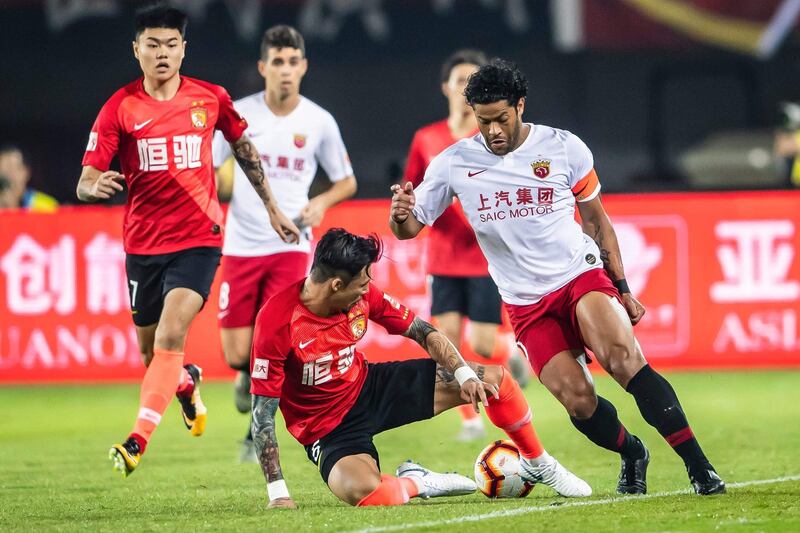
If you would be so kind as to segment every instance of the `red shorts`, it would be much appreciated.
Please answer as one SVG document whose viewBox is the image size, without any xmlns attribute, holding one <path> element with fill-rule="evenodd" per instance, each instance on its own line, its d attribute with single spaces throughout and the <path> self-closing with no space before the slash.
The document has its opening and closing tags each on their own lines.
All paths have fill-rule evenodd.
<svg viewBox="0 0 800 533">
<path fill-rule="evenodd" d="M 292 283 L 304 277 L 307 273 L 309 254 L 302 252 L 285 252 L 270 255 L 253 257 L 223 256 L 222 261 L 218 319 L 221 328 L 231 328 L 253 326 L 259 310 L 273 294 Z"/>
<path fill-rule="evenodd" d="M 584 345 L 576 315 L 576 307 L 581 297 L 592 291 L 600 292 L 620 299 L 620 295 L 603 268 L 596 268 L 581 274 L 562 287 L 547 295 L 535 304 L 523 305 L 505 304 L 518 344 L 522 346 L 533 369 L 537 376 L 548 361 L 560 352 L 570 350 L 584 350 Z"/>
</svg>

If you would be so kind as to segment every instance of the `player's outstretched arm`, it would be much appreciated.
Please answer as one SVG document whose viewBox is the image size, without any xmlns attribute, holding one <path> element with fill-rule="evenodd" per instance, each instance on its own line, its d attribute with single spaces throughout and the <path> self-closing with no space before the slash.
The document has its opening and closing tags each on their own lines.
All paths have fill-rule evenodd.
<svg viewBox="0 0 800 533">
<path fill-rule="evenodd" d="M 242 137 L 231 144 L 232 151 L 237 162 L 261 199 L 268 212 L 271 225 L 285 242 L 299 242 L 300 233 L 296 225 L 281 212 L 275 200 L 263 170 L 257 149 L 247 135 L 242 135 Z"/>
<path fill-rule="evenodd" d="M 645 307 L 631 294 L 626 281 L 620 249 L 615 231 L 598 195 L 590 201 L 577 203 L 581 218 L 583 231 L 596 242 L 606 271 L 623 297 L 623 302 L 633 325 L 636 325 L 645 313 Z"/>
<path fill-rule="evenodd" d="M 281 469 L 279 458 L 279 451 L 275 428 L 275 416 L 279 403 L 279 398 L 276 398 L 254 395 L 252 410 L 253 417 L 251 430 L 259 462 L 266 481 L 270 501 L 268 507 L 273 508 L 297 508 L 289 494 Z"/>
<path fill-rule="evenodd" d="M 84 202 L 95 202 L 99 200 L 106 200 L 123 190 L 124 175 L 116 171 L 110 170 L 104 172 L 90 165 L 83 167 L 82 172 L 77 185 L 76 192 L 78 199 Z"/>
<path fill-rule="evenodd" d="M 461 390 L 461 397 L 472 404 L 476 412 L 479 412 L 478 401 L 482 402 L 484 406 L 488 406 L 487 392 L 499 399 L 498 387 L 493 384 L 483 382 L 474 371 L 466 362 L 454 346 L 445 335 L 437 330 L 429 323 L 416 316 L 408 329 L 403 335 L 416 341 L 422 348 L 426 350 L 432 359 L 437 362 L 443 371 L 457 380 Z"/>
<path fill-rule="evenodd" d="M 402 240 L 414 238 L 424 227 L 424 224 L 418 221 L 412 212 L 415 204 L 416 200 L 411 182 L 406 182 L 403 186 L 399 185 L 393 185 L 391 189 L 393 196 L 390 211 L 390 227 L 393 233 L 397 238 Z"/>
</svg>

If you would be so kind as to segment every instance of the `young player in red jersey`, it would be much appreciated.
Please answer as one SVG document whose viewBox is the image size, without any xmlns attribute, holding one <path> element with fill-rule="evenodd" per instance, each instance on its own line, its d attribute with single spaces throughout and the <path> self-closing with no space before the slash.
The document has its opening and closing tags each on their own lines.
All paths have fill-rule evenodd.
<svg viewBox="0 0 800 533">
<path fill-rule="evenodd" d="M 88 202 L 108 199 L 128 185 L 128 194 L 123 231 L 132 313 L 141 354 L 147 369 L 141 387 L 140 407 L 132 433 L 124 443 L 114 445 L 109 452 L 115 469 L 128 476 L 136 467 L 173 394 L 179 399 L 185 424 L 194 436 L 203 434 L 207 412 L 199 396 L 200 368 L 195 365 L 183 365 L 185 336 L 192 321 L 205 303 L 219 260 L 222 241 L 222 211 L 217 200 L 211 150 L 213 130 L 221 129 L 269 213 L 272 226 L 287 242 L 297 240 L 299 230 L 279 210 L 272 197 L 255 148 L 244 134 L 247 124 L 234 109 L 228 93 L 222 87 L 178 74 L 185 51 L 186 14 L 167 6 L 154 6 L 137 12 L 133 51 L 145 75 L 116 92 L 104 105 L 92 127 L 77 188 L 78 199 Z M 120 159 L 121 173 L 108 169 L 115 154 Z"/>
<path fill-rule="evenodd" d="M 501 301 L 497 286 L 489 275 L 487 262 L 478 244 L 473 230 L 467 223 L 459 202 L 453 202 L 431 228 L 427 242 L 427 270 L 431 280 L 431 313 L 436 325 L 459 350 L 469 349 L 479 356 L 487 358 L 497 356 L 501 359 L 508 359 L 515 378 L 524 386 L 529 376 L 528 367 L 515 355 L 509 360 L 509 343 L 497 335 L 502 320 Z M 445 60 L 441 72 L 441 89 L 448 102 L 448 117 L 419 129 L 414 136 L 409 150 L 403 181 L 410 182 L 416 187 L 420 184 L 430 161 L 442 151 L 460 139 L 475 135 L 478 131 L 477 121 L 463 94 L 469 76 L 488 61 L 486 55 L 478 50 L 465 49 L 457 51 Z M 482 418 L 467 405 L 458 409 L 462 417 L 462 429 L 457 438 L 462 441 L 477 440 L 485 436 Z M 465 318 L 470 321 L 468 346 L 461 347 Z"/>
<path fill-rule="evenodd" d="M 279 403 L 289 432 L 306 448 L 308 458 L 318 466 L 323 479 L 337 498 L 352 505 L 399 505 L 416 496 L 425 498 L 463 494 L 475 491 L 474 481 L 457 474 L 438 474 L 409 461 L 397 468 L 397 476 L 381 475 L 378 453 L 371 438 L 378 433 L 431 417 L 455 406 L 470 403 L 477 412 L 479 401 L 483 403 L 490 419 L 514 441 L 535 479 L 565 496 L 589 496 L 592 488 L 564 468 L 542 448 L 531 422 L 531 413 L 523 393 L 511 375 L 498 366 L 467 365 L 445 336 L 371 283 L 369 266 L 380 258 L 380 243 L 376 237 L 360 237 L 339 229 L 331 229 L 318 241 L 310 275 L 273 296 L 257 315 L 251 365 L 253 404 L 253 437 L 268 487 L 270 507 L 294 507 L 281 471 L 274 419 Z M 381 325 L 390 333 L 414 339 L 428 352 L 431 358 L 384 363 L 368 363 L 356 344 L 366 334 L 369 319 Z"/>
</svg>

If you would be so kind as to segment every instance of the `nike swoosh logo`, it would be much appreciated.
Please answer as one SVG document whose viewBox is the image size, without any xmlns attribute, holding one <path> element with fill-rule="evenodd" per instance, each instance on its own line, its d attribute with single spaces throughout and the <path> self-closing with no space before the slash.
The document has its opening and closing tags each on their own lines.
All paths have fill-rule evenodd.
<svg viewBox="0 0 800 533">
<path fill-rule="evenodd" d="M 302 349 L 303 349 L 309 345 L 314 342 L 315 339 L 311 339 L 311 340 L 299 344 L 299 348 Z"/>
<path fill-rule="evenodd" d="M 230 312 L 230 310 L 224 310 L 226 311 L 219 312 L 218 315 L 218 319 L 221 319 L 228 315 Z"/>
<path fill-rule="evenodd" d="M 142 123 L 138 123 L 134 124 L 134 131 L 137 131 L 141 129 L 151 122 L 153 120 L 152 118 Z"/>
<path fill-rule="evenodd" d="M 472 172 L 473 171 L 468 172 L 468 177 L 473 177 L 486 171 L 488 169 L 483 169 L 478 171 Z"/>
</svg>

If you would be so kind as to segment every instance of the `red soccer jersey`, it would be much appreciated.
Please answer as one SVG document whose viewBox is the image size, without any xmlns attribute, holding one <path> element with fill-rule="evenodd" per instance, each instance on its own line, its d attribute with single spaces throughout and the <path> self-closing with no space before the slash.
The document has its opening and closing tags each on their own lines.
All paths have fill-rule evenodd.
<svg viewBox="0 0 800 533">
<path fill-rule="evenodd" d="M 223 213 L 217 199 L 211 146 L 214 129 L 220 129 L 229 143 L 238 140 L 247 128 L 247 122 L 235 111 L 230 97 L 224 87 L 182 76 L 179 90 L 171 100 L 157 101 L 145 92 L 142 78 L 132 82 L 115 93 L 102 108 L 92 128 L 82 164 L 106 171 L 115 155 L 119 156 L 120 165 L 128 187 L 128 194 L 123 230 L 125 252 L 133 254 L 162 254 L 200 246 L 222 246 Z"/>
<path fill-rule="evenodd" d="M 427 244 L 427 269 L 430 274 L 448 276 L 470 277 L 477 276 L 488 276 L 488 265 L 478 243 L 473 231 L 467 222 L 460 204 L 456 201 L 445 210 L 432 226 Z M 411 181 L 416 188 L 423 179 L 426 168 L 434 157 L 458 140 L 452 137 L 446 119 L 419 129 L 414 136 L 409 152 L 403 181 Z"/>
<path fill-rule="evenodd" d="M 289 432 L 303 445 L 308 445 L 325 436 L 338 425 L 356 401 L 366 378 L 368 369 L 364 355 L 355 346 L 367 331 L 368 320 L 373 320 L 382 326 L 391 334 L 403 334 L 414 320 L 414 314 L 372 284 L 364 297 L 347 312 L 324 318 L 313 314 L 301 303 L 300 294 L 305 280 L 300 280 L 275 295 L 260 310 L 256 319 L 251 363 L 252 393 L 263 396 L 280 398 L 280 406 Z"/>
</svg>

